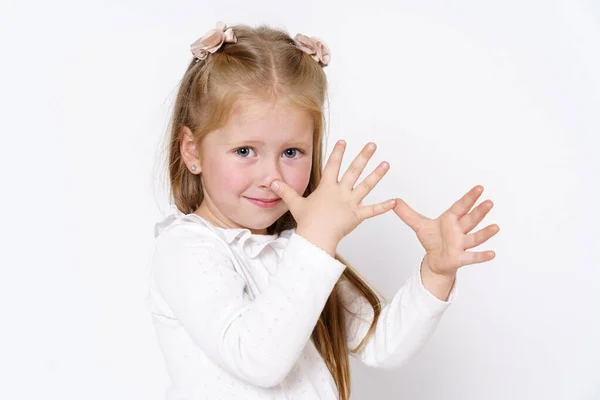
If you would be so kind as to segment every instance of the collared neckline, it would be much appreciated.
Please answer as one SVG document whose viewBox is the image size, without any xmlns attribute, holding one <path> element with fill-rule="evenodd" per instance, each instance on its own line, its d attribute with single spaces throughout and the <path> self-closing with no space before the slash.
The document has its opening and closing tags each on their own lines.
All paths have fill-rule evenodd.
<svg viewBox="0 0 600 400">
<path fill-rule="evenodd" d="M 154 232 L 156 237 L 169 226 L 176 221 L 181 220 L 185 220 L 199 222 L 225 241 L 229 245 L 234 245 L 238 246 L 251 258 L 257 257 L 265 247 L 269 245 L 274 249 L 284 249 L 290 237 L 296 229 L 289 229 L 278 234 L 265 235 L 252 233 L 248 228 L 224 228 L 216 226 L 209 221 L 195 213 L 184 214 L 172 203 L 168 209 L 163 220 L 155 224 Z"/>
</svg>

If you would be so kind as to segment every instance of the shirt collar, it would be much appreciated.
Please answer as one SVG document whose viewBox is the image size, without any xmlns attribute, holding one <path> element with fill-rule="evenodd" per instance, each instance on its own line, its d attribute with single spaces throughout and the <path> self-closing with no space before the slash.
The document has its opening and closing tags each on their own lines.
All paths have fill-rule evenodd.
<svg viewBox="0 0 600 400">
<path fill-rule="evenodd" d="M 183 219 L 192 220 L 202 223 L 218 236 L 222 238 L 229 246 L 233 245 L 238 246 L 251 258 L 257 257 L 264 248 L 269 245 L 276 250 L 284 250 L 291 235 L 296 229 L 289 229 L 278 235 L 265 235 L 253 234 L 248 228 L 221 228 L 214 225 L 205 219 L 194 213 L 186 214 L 182 213 L 173 203 L 165 213 L 165 217 L 159 222 L 155 224 L 154 229 L 155 238 L 157 236 L 175 221 Z"/>
</svg>

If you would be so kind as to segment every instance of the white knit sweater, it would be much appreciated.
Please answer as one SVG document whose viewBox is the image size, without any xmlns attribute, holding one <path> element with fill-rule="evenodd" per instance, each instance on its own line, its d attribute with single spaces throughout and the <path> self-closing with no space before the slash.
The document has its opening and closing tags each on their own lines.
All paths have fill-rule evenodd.
<svg viewBox="0 0 600 400">
<path fill-rule="evenodd" d="M 345 266 L 291 229 L 276 235 L 256 235 L 245 229 L 226 229 L 217 227 L 194 213 L 185 215 L 172 205 L 166 218 L 155 225 L 155 242 L 149 272 L 146 305 L 151 313 L 158 340 L 171 381 L 166 394 L 166 400 L 233 399 L 337 399 L 338 392 L 330 372 L 309 338 L 328 297 L 335 285 L 345 305 L 360 316 L 346 315 L 349 350 L 362 340 L 373 318 L 373 311 L 369 303 L 354 291 L 348 281 L 341 279 Z M 369 366 L 378 367 L 396 367 L 405 363 L 420 350 L 434 331 L 444 312 L 457 296 L 456 282 L 446 302 L 439 300 L 423 286 L 418 267 L 412 275 L 383 308 L 374 333 L 360 353 L 349 353 Z"/>
</svg>

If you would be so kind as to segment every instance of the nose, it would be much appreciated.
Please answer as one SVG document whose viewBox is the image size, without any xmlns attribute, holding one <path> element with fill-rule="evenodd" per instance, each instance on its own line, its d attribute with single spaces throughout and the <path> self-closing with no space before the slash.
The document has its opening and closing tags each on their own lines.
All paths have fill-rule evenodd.
<svg viewBox="0 0 600 400">
<path fill-rule="evenodd" d="M 258 173 L 258 177 L 261 187 L 269 188 L 272 181 L 276 179 L 279 180 L 283 180 L 281 169 L 280 161 L 279 157 L 275 158 L 271 157 L 266 157 L 261 160 Z"/>
</svg>

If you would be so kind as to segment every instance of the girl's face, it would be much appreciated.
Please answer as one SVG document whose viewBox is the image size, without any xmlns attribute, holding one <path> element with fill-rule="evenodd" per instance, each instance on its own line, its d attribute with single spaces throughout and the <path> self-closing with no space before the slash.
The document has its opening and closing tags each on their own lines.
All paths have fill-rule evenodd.
<svg viewBox="0 0 600 400">
<path fill-rule="evenodd" d="M 266 228 L 271 225 L 289 209 L 281 199 L 273 205 L 265 205 L 255 199 L 271 200 L 280 198 L 270 189 L 270 183 L 276 179 L 283 180 L 301 196 L 308 186 L 312 164 L 313 138 L 313 121 L 311 115 L 307 112 L 279 102 L 254 102 L 241 103 L 233 112 L 226 126 L 210 133 L 203 140 L 198 152 L 202 182 L 204 191 L 204 201 L 195 213 L 207 219 L 217 226 L 228 228 L 246 228 L 257 234 L 266 234 Z"/>
</svg>

